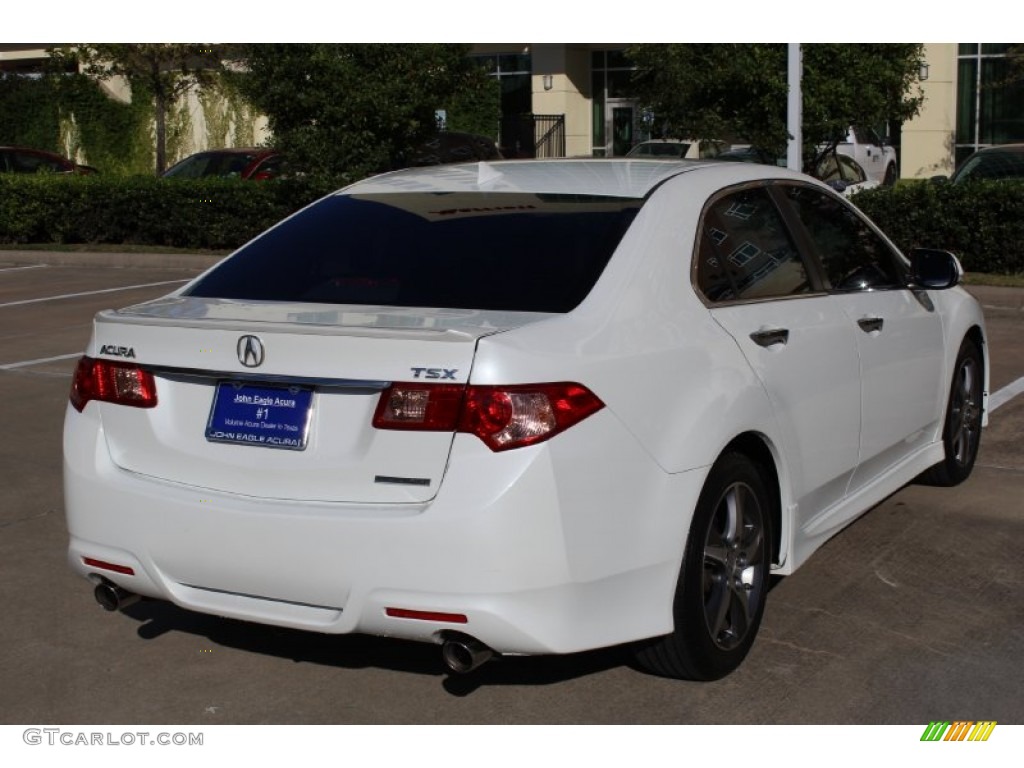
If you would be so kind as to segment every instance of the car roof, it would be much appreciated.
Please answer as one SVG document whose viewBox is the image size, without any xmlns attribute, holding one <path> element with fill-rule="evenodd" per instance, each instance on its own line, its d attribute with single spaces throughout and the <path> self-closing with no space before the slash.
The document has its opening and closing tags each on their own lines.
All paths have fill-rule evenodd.
<svg viewBox="0 0 1024 768">
<path fill-rule="evenodd" d="M 12 145 L 0 145 L 0 150 L 13 150 L 21 152 L 25 152 L 55 157 L 59 157 L 63 159 L 68 159 L 57 153 L 47 150 L 24 146 Z"/>
<path fill-rule="evenodd" d="M 366 179 L 342 190 L 343 194 L 368 194 L 410 192 L 513 192 L 643 198 L 665 181 L 681 174 L 711 172 L 722 176 L 722 184 L 765 178 L 807 178 L 783 168 L 706 160 L 655 160 L 631 159 L 615 159 L 514 160 L 438 166 L 397 171 Z"/>
<path fill-rule="evenodd" d="M 977 153 L 988 153 L 1005 152 L 1017 154 L 1024 153 L 1024 143 L 1015 144 L 995 145 L 977 150 Z"/>
<path fill-rule="evenodd" d="M 229 148 L 213 148 L 197 152 L 192 155 L 227 154 L 246 154 L 269 153 L 276 153 L 275 149 L 267 147 L 233 147 Z"/>
</svg>

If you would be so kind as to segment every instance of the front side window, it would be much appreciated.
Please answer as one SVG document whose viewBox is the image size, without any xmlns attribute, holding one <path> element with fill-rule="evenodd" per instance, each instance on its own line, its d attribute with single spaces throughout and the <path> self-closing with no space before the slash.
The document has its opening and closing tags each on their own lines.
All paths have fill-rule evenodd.
<svg viewBox="0 0 1024 768">
<path fill-rule="evenodd" d="M 772 199 L 764 188 L 742 190 L 719 197 L 705 211 L 701 221 L 696 279 L 699 290 L 710 302 L 719 302 L 788 297 L 812 291 L 804 264 Z"/>
<path fill-rule="evenodd" d="M 873 128 L 860 126 L 853 126 L 853 132 L 858 143 L 869 145 L 881 146 L 882 142 L 878 134 Z"/>
<path fill-rule="evenodd" d="M 785 197 L 803 224 L 822 266 L 828 289 L 836 291 L 847 291 L 900 288 L 906 284 L 898 257 L 889 246 L 852 208 L 833 196 L 813 188 L 801 186 L 789 186 L 785 191 Z"/>
<path fill-rule="evenodd" d="M 256 157 L 255 153 L 234 153 L 210 152 L 196 154 L 176 164 L 165 172 L 164 176 L 185 179 L 193 179 L 211 177 L 237 178 Z"/>
<path fill-rule="evenodd" d="M 637 199 L 548 194 L 462 192 L 458 193 L 402 193 L 367 195 L 335 195 L 321 200 L 249 244 L 194 285 L 188 295 L 213 298 L 359 305 L 496 310 L 560 313 L 570 311 L 590 292 L 643 202 Z"/>
<path fill-rule="evenodd" d="M 50 172 L 59 173 L 65 170 L 61 162 L 44 156 L 32 153 L 18 152 L 12 153 L 12 167 L 15 172 L 26 173 Z"/>
</svg>

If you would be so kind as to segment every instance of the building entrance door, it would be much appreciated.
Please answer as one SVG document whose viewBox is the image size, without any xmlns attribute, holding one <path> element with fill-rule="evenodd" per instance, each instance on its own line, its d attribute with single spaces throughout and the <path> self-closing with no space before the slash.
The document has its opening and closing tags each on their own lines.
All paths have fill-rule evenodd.
<svg viewBox="0 0 1024 768">
<path fill-rule="evenodd" d="M 636 141 L 637 118 L 638 112 L 636 103 L 632 101 L 610 100 L 606 103 L 605 115 L 606 154 L 610 157 L 620 157 L 626 155 Z"/>
</svg>

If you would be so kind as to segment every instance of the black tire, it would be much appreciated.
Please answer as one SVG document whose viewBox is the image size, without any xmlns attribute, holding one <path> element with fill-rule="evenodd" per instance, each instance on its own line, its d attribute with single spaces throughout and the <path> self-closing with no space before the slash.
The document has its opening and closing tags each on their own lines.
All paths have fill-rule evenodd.
<svg viewBox="0 0 1024 768">
<path fill-rule="evenodd" d="M 673 607 L 674 629 L 672 634 L 637 644 L 634 655 L 639 666 L 661 676 L 694 680 L 714 680 L 724 677 L 740 665 L 755 639 L 763 614 L 770 576 L 772 507 L 776 504 L 761 469 L 743 454 L 724 454 L 713 466 L 698 501 L 685 550 Z"/>
<path fill-rule="evenodd" d="M 942 436 L 945 452 L 944 460 L 927 471 L 923 477 L 926 483 L 937 486 L 950 487 L 964 482 L 971 474 L 980 445 L 983 402 L 982 397 L 984 371 L 982 356 L 976 344 L 971 339 L 965 339 L 961 346 L 954 368 L 945 415 Z"/>
<path fill-rule="evenodd" d="M 883 181 L 883 186 L 891 186 L 895 184 L 897 175 L 895 164 L 890 163 L 886 168 Z"/>
</svg>

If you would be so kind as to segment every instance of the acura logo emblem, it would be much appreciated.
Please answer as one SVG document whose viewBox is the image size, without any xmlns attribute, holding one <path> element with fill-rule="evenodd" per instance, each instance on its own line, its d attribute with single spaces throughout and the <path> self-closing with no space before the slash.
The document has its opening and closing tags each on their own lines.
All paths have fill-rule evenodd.
<svg viewBox="0 0 1024 768">
<path fill-rule="evenodd" d="M 240 337 L 237 343 L 237 354 L 240 362 L 244 367 L 253 368 L 260 366 L 264 362 L 265 352 L 263 344 L 258 337 L 251 335 L 246 335 Z"/>
</svg>

